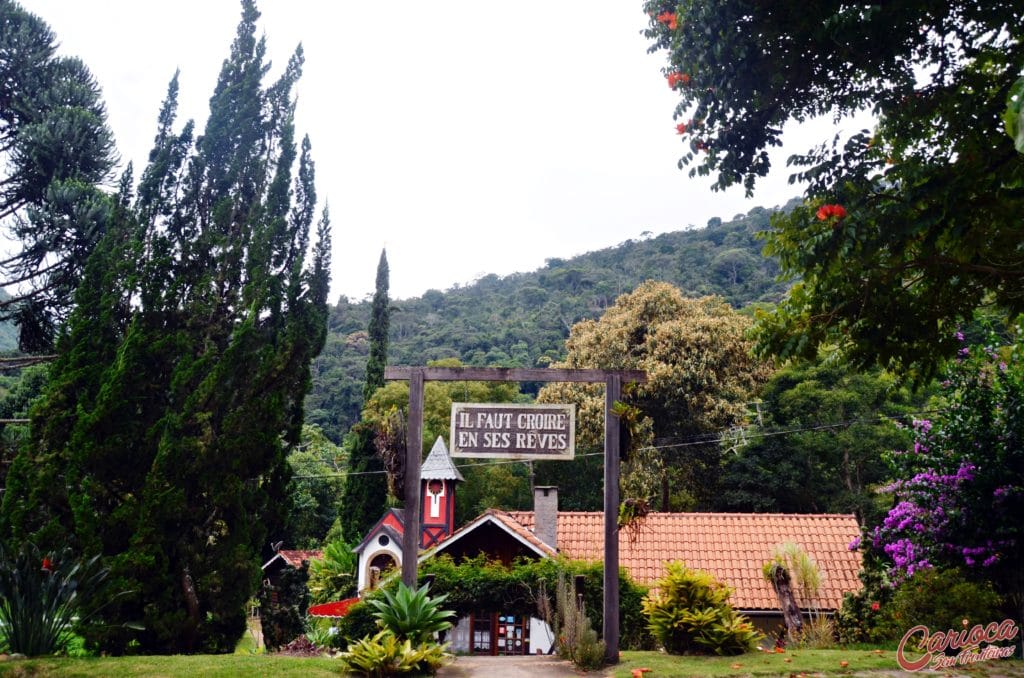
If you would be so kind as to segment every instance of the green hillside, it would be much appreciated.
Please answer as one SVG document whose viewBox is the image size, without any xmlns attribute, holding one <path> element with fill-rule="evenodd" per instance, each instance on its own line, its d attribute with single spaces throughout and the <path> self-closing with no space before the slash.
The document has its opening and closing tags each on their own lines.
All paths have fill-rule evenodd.
<svg viewBox="0 0 1024 678">
<path fill-rule="evenodd" d="M 570 326 L 581 319 L 598 317 L 619 295 L 650 279 L 672 282 L 690 296 L 720 295 L 737 309 L 754 302 L 776 302 L 788 286 L 777 281 L 778 263 L 761 256 L 762 243 L 755 235 L 768 227 L 771 211 L 759 207 L 726 223 L 713 218 L 705 228 L 668 233 L 646 239 L 625 241 L 619 245 L 568 259 L 548 259 L 546 265 L 536 271 L 505 276 L 487 275 L 472 284 L 443 291 L 429 290 L 421 297 L 393 301 L 389 364 L 423 364 L 431 360 L 454 357 L 469 365 L 539 367 L 561 358 Z M 353 303 L 343 296 L 332 310 L 326 347 L 314 365 L 314 387 L 307 401 L 307 421 L 321 426 L 337 442 L 358 417 L 368 345 L 369 302 Z"/>
</svg>

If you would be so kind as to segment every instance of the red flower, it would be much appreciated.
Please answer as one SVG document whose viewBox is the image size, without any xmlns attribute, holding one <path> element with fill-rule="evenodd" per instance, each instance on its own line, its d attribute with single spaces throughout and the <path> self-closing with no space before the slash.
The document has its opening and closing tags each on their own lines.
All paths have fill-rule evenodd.
<svg viewBox="0 0 1024 678">
<path fill-rule="evenodd" d="M 677 84 L 689 85 L 691 78 L 688 74 L 684 73 L 673 72 L 668 74 L 667 79 L 670 88 L 674 89 Z"/>
<path fill-rule="evenodd" d="M 880 610 L 880 603 L 876 601 L 871 604 L 871 610 L 876 612 Z"/>
<path fill-rule="evenodd" d="M 685 133 L 687 129 L 687 127 L 686 123 L 680 123 L 676 125 L 677 134 L 681 135 Z"/>
<path fill-rule="evenodd" d="M 675 31 L 678 27 L 678 16 L 676 13 L 665 11 L 656 17 L 657 21 L 661 23 L 666 24 L 669 29 Z"/>
<path fill-rule="evenodd" d="M 847 213 L 843 206 L 836 204 L 828 204 L 819 208 L 816 215 L 819 220 L 824 221 L 832 217 L 835 217 L 841 219 L 846 217 Z"/>
<path fill-rule="evenodd" d="M 51 571 L 53 566 L 52 562 L 49 558 L 45 557 L 42 559 L 42 563 L 41 567 L 43 571 Z"/>
</svg>

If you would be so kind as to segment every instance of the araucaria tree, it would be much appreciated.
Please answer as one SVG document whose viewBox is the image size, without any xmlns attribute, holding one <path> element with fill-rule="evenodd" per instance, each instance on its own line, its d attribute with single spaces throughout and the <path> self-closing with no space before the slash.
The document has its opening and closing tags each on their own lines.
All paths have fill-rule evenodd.
<svg viewBox="0 0 1024 678">
<path fill-rule="evenodd" d="M 884 367 L 929 373 L 940 359 L 955 353 L 954 331 L 982 304 L 995 304 L 1014 314 L 1024 311 L 1024 259 L 1020 247 L 1020 215 L 1024 206 L 1024 159 L 1003 127 L 1009 94 L 1024 65 L 1024 36 L 1021 0 L 962 0 L 879 3 L 725 0 L 645 0 L 653 48 L 668 50 L 667 84 L 680 94 L 677 130 L 686 145 L 679 165 L 693 164 L 692 173 L 714 176 L 716 189 L 742 183 L 750 191 L 769 168 L 767 149 L 780 143 L 784 123 L 819 116 L 870 111 L 878 120 L 873 128 L 832 140 L 788 160 L 809 183 L 804 206 L 774 220 L 767 251 L 779 257 L 784 273 L 802 278 L 775 314 L 764 320 L 760 346 L 775 353 L 813 358 L 820 343 L 839 345 L 857 365 L 877 362 Z"/>
<path fill-rule="evenodd" d="M 309 141 L 294 143 L 292 87 L 300 75 L 303 54 L 298 49 L 276 81 L 266 86 L 265 43 L 254 35 L 259 14 L 252 0 L 243 0 L 241 22 L 212 97 L 205 132 L 194 140 L 191 122 L 175 134 L 176 75 L 160 114 L 156 142 L 133 203 L 125 188 L 110 204 L 113 224 L 87 265 L 44 402 L 33 413 L 31 444 L 18 456 L 8 478 L 0 525 L 7 539 L 69 544 L 89 554 L 100 554 L 111 569 L 110 591 L 130 590 L 103 611 L 109 625 L 92 641 L 117 654 L 131 647 L 150 653 L 229 652 L 245 628 L 245 605 L 259 582 L 261 550 L 270 538 L 279 539 L 287 501 L 287 450 L 299 440 L 310 362 L 324 344 L 330 243 L 327 214 L 316 224 L 317 240 L 310 246 L 316 201 Z"/>
<path fill-rule="evenodd" d="M 349 438 L 351 448 L 349 474 L 346 478 L 341 517 L 343 537 L 350 543 L 357 543 L 382 514 L 387 498 L 387 483 L 383 464 L 376 450 L 374 429 L 363 418 L 354 425 Z M 363 397 L 364 408 L 378 388 L 384 386 L 384 370 L 386 366 L 390 324 L 389 269 L 385 250 L 382 250 L 376 273 L 376 286 L 368 329 L 369 339 L 369 353 Z"/>
<path fill-rule="evenodd" d="M 28 351 L 51 350 L 55 331 L 66 319 L 87 258 L 104 233 L 111 215 L 109 202 L 95 186 L 108 178 L 114 161 L 114 147 L 98 85 L 85 65 L 76 58 L 56 55 L 57 40 L 49 26 L 11 0 L 0 0 L 0 224 L 7 235 L 19 243 L 19 249 L 0 258 L 0 282 L 13 296 L 0 303 L 0 319 L 18 322 L 21 348 Z"/>
</svg>

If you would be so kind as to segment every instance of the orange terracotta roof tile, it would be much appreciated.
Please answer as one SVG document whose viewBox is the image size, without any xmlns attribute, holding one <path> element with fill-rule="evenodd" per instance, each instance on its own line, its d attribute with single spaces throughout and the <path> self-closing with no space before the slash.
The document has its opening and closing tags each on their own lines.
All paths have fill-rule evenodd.
<svg viewBox="0 0 1024 678">
<path fill-rule="evenodd" d="M 802 608 L 814 606 L 824 610 L 839 609 L 844 593 L 858 591 L 862 585 L 858 577 L 861 561 L 859 552 L 848 550 L 848 543 L 861 533 L 854 515 L 814 514 L 651 513 L 636 532 L 621 531 L 619 550 L 620 563 L 635 581 L 650 586 L 663 575 L 666 562 L 681 561 L 691 568 L 705 570 L 732 588 L 731 604 L 740 610 L 778 610 L 778 601 L 770 585 L 762 576 L 762 567 L 778 544 L 789 541 L 800 544 L 820 567 L 823 576 L 820 593 L 812 601 L 797 600 Z M 603 514 L 599 512 L 558 512 L 557 537 L 559 551 L 570 558 L 584 560 L 603 560 Z M 506 514 L 531 531 L 534 526 L 533 512 L 514 511 Z"/>
<path fill-rule="evenodd" d="M 281 550 L 277 552 L 286 563 L 292 567 L 299 568 L 303 560 L 309 561 L 315 559 L 320 559 L 324 556 L 322 550 Z"/>
</svg>

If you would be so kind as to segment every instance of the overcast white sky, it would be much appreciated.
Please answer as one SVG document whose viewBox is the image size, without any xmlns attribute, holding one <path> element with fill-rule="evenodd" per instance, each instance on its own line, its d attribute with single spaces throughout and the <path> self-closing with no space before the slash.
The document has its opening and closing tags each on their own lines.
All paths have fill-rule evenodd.
<svg viewBox="0 0 1024 678">
<path fill-rule="evenodd" d="M 671 118 L 676 100 L 661 74 L 664 54 L 647 55 L 641 0 L 522 0 L 511 3 L 447 0 L 384 3 L 371 0 L 261 0 L 262 25 L 275 66 L 282 66 L 299 41 L 304 45 L 307 66 L 298 90 L 298 131 L 312 137 L 319 197 L 330 202 L 334 248 L 332 300 L 342 293 L 357 300 L 372 292 L 380 248 L 388 248 L 392 297 L 403 298 L 472 281 L 483 274 L 534 270 L 550 257 L 566 257 L 616 244 L 646 231 L 657 233 L 702 225 L 712 216 L 728 218 L 757 206 L 778 206 L 800 191 L 787 183 L 783 161 L 749 201 L 739 189 L 724 194 L 710 192 L 708 180 L 690 179 L 675 164 L 683 149 Z M 156 114 L 174 70 L 180 68 L 180 123 L 194 117 L 201 128 L 219 69 L 233 37 L 241 5 L 231 0 L 24 0 L 23 5 L 53 26 L 65 52 L 81 57 L 99 80 L 123 160 L 133 160 L 138 178 L 155 132 Z M 831 125 L 823 120 L 815 137 Z"/>
</svg>

